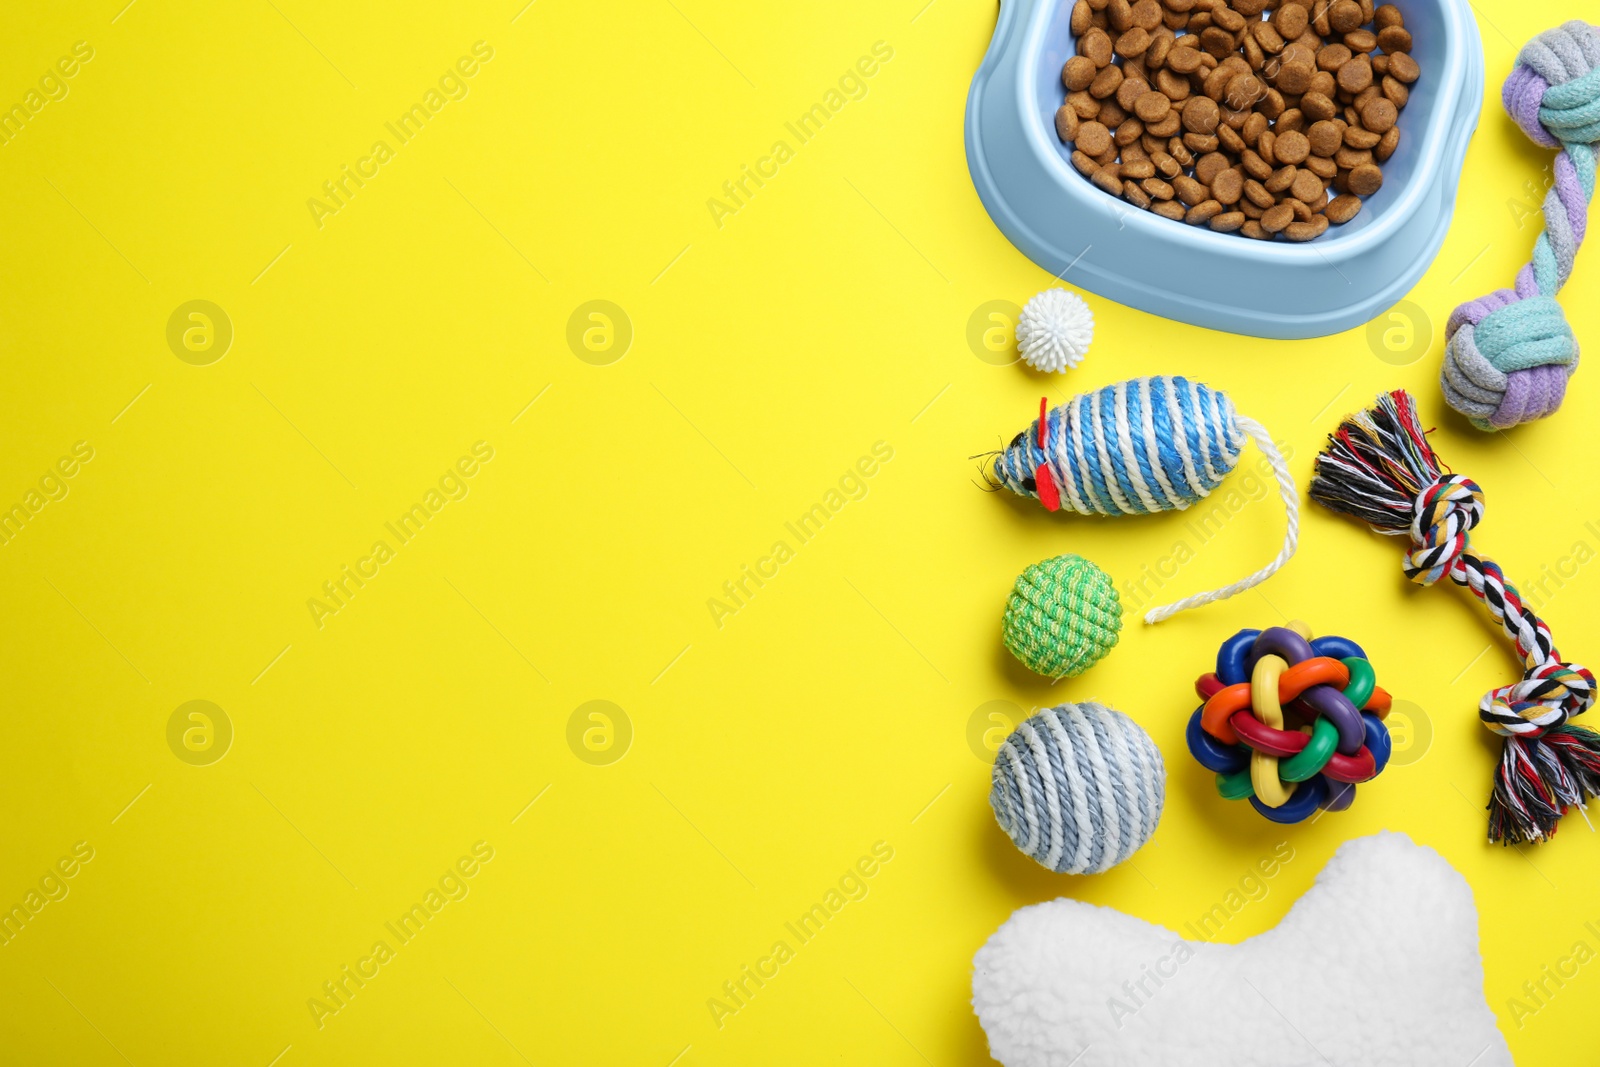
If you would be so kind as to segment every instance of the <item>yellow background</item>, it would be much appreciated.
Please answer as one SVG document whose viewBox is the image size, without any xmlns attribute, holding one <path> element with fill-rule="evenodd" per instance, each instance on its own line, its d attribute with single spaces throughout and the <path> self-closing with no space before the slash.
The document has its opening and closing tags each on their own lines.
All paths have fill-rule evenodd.
<svg viewBox="0 0 1600 1067">
<path fill-rule="evenodd" d="M 1574 814 L 1554 844 L 1512 851 L 1486 845 L 1482 807 L 1498 747 L 1474 719 L 1478 694 L 1515 676 L 1515 662 L 1466 594 L 1406 586 L 1396 544 L 1308 506 L 1300 555 L 1262 590 L 1149 629 L 1134 620 L 1104 665 L 1053 688 L 1011 663 L 997 640 L 1003 596 L 1024 564 L 1081 551 L 1125 584 L 1184 538 L 1188 516 L 1086 521 L 978 490 L 972 457 L 1025 427 L 1039 399 L 1148 373 L 1186 373 L 1220 387 L 1289 445 L 1303 486 L 1322 433 L 1381 388 L 1414 388 L 1443 457 L 1484 484 L 1490 504 L 1480 543 L 1520 582 L 1565 570 L 1544 611 L 1568 656 L 1600 659 L 1599 569 L 1562 560 L 1600 548 L 1600 475 L 1591 459 L 1600 369 L 1579 372 L 1560 416 L 1499 438 L 1477 434 L 1443 408 L 1434 382 L 1449 308 L 1509 281 L 1532 245 L 1548 162 L 1498 111 L 1498 88 L 1522 42 L 1585 5 L 1477 2 L 1490 84 L 1449 240 L 1412 299 L 1433 339 L 1404 367 L 1363 331 L 1294 344 L 1232 337 L 1157 319 L 1090 296 L 1098 334 L 1084 366 L 1048 382 L 969 348 L 968 317 L 990 300 L 1021 302 L 1050 281 L 990 225 L 965 172 L 962 104 L 996 14 L 990 0 L 774 5 L 692 0 L 333 5 L 109 0 L 8 9 L 0 19 L 0 104 L 17 103 L 78 40 L 95 54 L 0 152 L 7 223 L 0 262 L 0 503 L 10 508 L 79 440 L 95 455 L 0 553 L 0 689 L 5 693 L 0 904 L 17 904 L 79 840 L 95 855 L 0 953 L 0 1046 L 11 1063 L 981 1064 L 987 1047 L 968 1005 L 970 956 L 1015 907 L 1066 893 L 1177 928 L 1200 917 L 1285 837 L 1296 856 L 1222 932 L 1230 942 L 1274 925 L 1341 842 L 1389 826 L 1443 852 L 1477 893 L 1488 1001 L 1524 1063 L 1588 1047 L 1600 982 L 1587 966 L 1536 1013 L 1514 1020 L 1507 999 L 1594 935 L 1600 844 Z M 1181 743 L 1194 679 L 1227 634 L 1294 616 L 1366 643 L 1384 686 L 1419 708 L 1411 753 L 1338 817 L 1286 832 L 1218 798 Z M 987 767 L 968 742 L 979 709 L 1092 698 L 1123 708 L 1150 730 L 1169 763 L 1168 805 L 1156 839 L 1130 863 L 1093 880 L 1052 876 L 1016 852 L 992 823 Z M 715 1024 L 707 1005 L 880 840 L 894 859 L 738 1013 Z M 480 440 L 494 458 L 321 629 L 306 606 Z M 480 840 L 495 857 L 321 1029 L 307 1005 Z M 480 40 L 494 51 L 454 100 L 320 228 L 307 205 Z M 1276 551 L 1284 520 L 1274 498 L 1248 504 L 1167 586 L 1168 599 L 1237 578 Z M 235 333 L 223 359 L 196 367 L 167 346 L 168 317 L 194 298 L 220 305 Z M 235 735 L 221 761 L 194 767 L 167 744 L 173 710 L 197 698 L 220 706 Z M 595 298 L 623 308 L 634 336 L 621 360 L 594 366 L 568 348 L 568 317 Z M 569 747 L 568 718 L 591 699 L 620 706 L 633 735 L 622 760 L 594 766 Z M 784 130 L 880 40 L 894 53 L 809 144 Z M 808 544 L 784 531 L 881 440 L 894 454 Z M 719 227 L 706 202 L 782 138 L 795 156 Z M 719 628 L 706 603 L 783 538 L 795 555 Z M 1563 298 L 1580 338 L 1600 338 L 1592 250 Z M 1372 907 L 1407 908 L 1401 885 Z"/>
</svg>

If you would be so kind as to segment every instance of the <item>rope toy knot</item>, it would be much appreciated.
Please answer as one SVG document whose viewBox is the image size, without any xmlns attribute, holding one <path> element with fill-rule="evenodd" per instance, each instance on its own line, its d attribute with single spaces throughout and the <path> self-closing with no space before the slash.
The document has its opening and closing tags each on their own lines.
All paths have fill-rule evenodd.
<svg viewBox="0 0 1600 1067">
<path fill-rule="evenodd" d="M 1415 548 L 1404 558 L 1403 567 L 1408 578 L 1424 586 L 1433 584 L 1452 570 L 1470 545 L 1470 531 L 1480 523 L 1484 514 L 1484 499 L 1482 489 L 1468 477 L 1453 474 L 1439 477 L 1416 497 L 1410 531 Z"/>
<path fill-rule="evenodd" d="M 1480 718 L 1491 731 L 1504 736 L 1529 739 L 1538 738 L 1566 724 L 1568 720 L 1587 711 L 1596 699 L 1596 680 L 1589 670 L 1579 665 L 1552 659 L 1528 669 L 1520 681 L 1492 691 L 1483 697 L 1480 706 Z"/>
<path fill-rule="evenodd" d="M 1596 151 L 1600 141 L 1600 29 L 1578 20 L 1539 34 L 1525 46 L 1501 94 L 1506 111 L 1535 143 L 1561 150 L 1553 166 L 1553 181 L 1543 204 L 1544 224 L 1531 260 L 1518 274 L 1514 289 L 1503 289 L 1459 306 L 1449 320 L 1441 384 L 1447 402 L 1483 430 L 1504 429 L 1555 413 L 1564 398 L 1567 378 L 1577 369 L 1579 345 L 1555 296 L 1566 283 L 1586 232 L 1588 205 L 1595 191 Z"/>
</svg>

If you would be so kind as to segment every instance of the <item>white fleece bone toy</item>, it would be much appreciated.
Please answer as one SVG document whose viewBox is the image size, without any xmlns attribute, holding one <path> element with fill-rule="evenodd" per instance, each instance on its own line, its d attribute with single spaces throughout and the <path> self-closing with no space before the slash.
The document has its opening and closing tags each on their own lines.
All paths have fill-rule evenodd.
<svg viewBox="0 0 1600 1067">
<path fill-rule="evenodd" d="M 1510 1052 L 1485 1001 L 1475 905 L 1468 884 L 1441 856 L 1398 833 L 1385 832 L 1342 845 L 1309 889 L 1276 928 L 1237 944 L 1194 942 L 1112 909 L 1063 898 L 1019 909 L 987 942 L 974 959 L 973 1002 L 995 1058 L 1007 1067 L 1145 1067 L 1149 1065 L 1272 1067 L 1296 1064 L 1414 1067 L 1423 1064 L 1482 1067 L 1511 1065 Z"/>
</svg>

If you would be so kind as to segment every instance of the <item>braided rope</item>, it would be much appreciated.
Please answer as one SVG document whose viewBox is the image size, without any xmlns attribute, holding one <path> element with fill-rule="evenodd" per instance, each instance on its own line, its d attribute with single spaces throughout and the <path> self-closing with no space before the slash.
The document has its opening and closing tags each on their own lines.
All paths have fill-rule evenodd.
<svg viewBox="0 0 1600 1067">
<path fill-rule="evenodd" d="M 1449 318 L 1441 385 L 1447 402 L 1484 430 L 1506 428 L 1554 413 L 1564 398 L 1567 378 L 1577 369 L 1580 347 L 1555 297 L 1569 278 L 1586 231 L 1588 206 L 1596 187 L 1596 154 L 1600 140 L 1600 28 L 1576 20 L 1538 35 L 1526 45 L 1503 89 L 1504 108 L 1531 139 L 1542 146 L 1562 149 L 1554 163 L 1554 182 L 1543 204 L 1545 225 L 1535 244 L 1531 261 L 1520 270 L 1513 289 L 1502 289 L 1459 306 Z"/>
<path fill-rule="evenodd" d="M 1482 489 L 1465 476 L 1452 474 L 1439 477 L 1419 494 L 1410 533 L 1415 547 L 1403 563 L 1408 579 L 1430 586 L 1446 575 L 1454 583 L 1468 588 L 1485 606 L 1515 646 L 1525 668 L 1521 681 L 1489 691 L 1479 702 L 1479 717 L 1490 730 L 1503 736 L 1540 737 L 1594 705 L 1596 681 L 1589 669 L 1561 661 L 1547 624 L 1530 609 L 1494 562 L 1473 552 L 1469 533 L 1484 517 Z"/>
<path fill-rule="evenodd" d="M 1380 396 L 1374 408 L 1346 417 L 1317 458 L 1310 491 L 1312 498 L 1329 509 L 1363 520 L 1379 533 L 1408 536 L 1413 546 L 1402 563 L 1406 576 L 1419 584 L 1432 585 L 1446 577 L 1469 590 L 1481 601 L 1514 645 L 1525 667 L 1519 681 L 1492 690 L 1479 701 L 1479 720 L 1504 740 L 1489 804 L 1489 839 L 1510 843 L 1545 840 L 1554 833 L 1564 813 L 1600 794 L 1600 735 L 1569 722 L 1596 702 L 1596 679 L 1588 669 L 1562 660 L 1547 625 L 1527 606 L 1496 563 L 1474 550 L 1470 535 L 1485 515 L 1482 489 L 1468 478 L 1449 473 L 1429 445 L 1410 394 L 1399 390 Z"/>
<path fill-rule="evenodd" d="M 1021 495 L 1036 498 L 1052 510 L 1067 509 L 1079 514 L 1126 515 L 1185 509 L 1215 490 L 1238 463 L 1246 438 L 1253 439 L 1267 458 L 1289 517 L 1285 542 L 1276 558 L 1253 574 L 1220 590 L 1197 594 L 1147 612 L 1145 622 L 1156 623 L 1180 611 L 1230 597 L 1263 582 L 1283 566 L 1295 552 L 1298 536 L 1298 494 L 1286 463 L 1264 427 L 1237 412 L 1226 394 L 1179 376 L 1154 376 L 1117 383 L 1076 397 L 1046 412 L 992 461 L 993 481 Z"/>
</svg>

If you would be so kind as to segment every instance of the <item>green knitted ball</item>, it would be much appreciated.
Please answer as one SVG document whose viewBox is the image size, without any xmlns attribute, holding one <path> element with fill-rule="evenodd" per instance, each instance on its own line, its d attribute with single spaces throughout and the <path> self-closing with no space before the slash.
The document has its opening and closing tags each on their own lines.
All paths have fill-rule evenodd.
<svg viewBox="0 0 1600 1067">
<path fill-rule="evenodd" d="M 1109 576 L 1092 562 L 1078 555 L 1063 555 L 1029 566 L 1017 579 L 1007 603 L 1003 624 L 1003 643 L 1021 663 L 1037 673 L 1051 678 L 1074 677 L 1093 666 L 1117 643 L 1122 622 L 1120 600 Z"/>
</svg>

